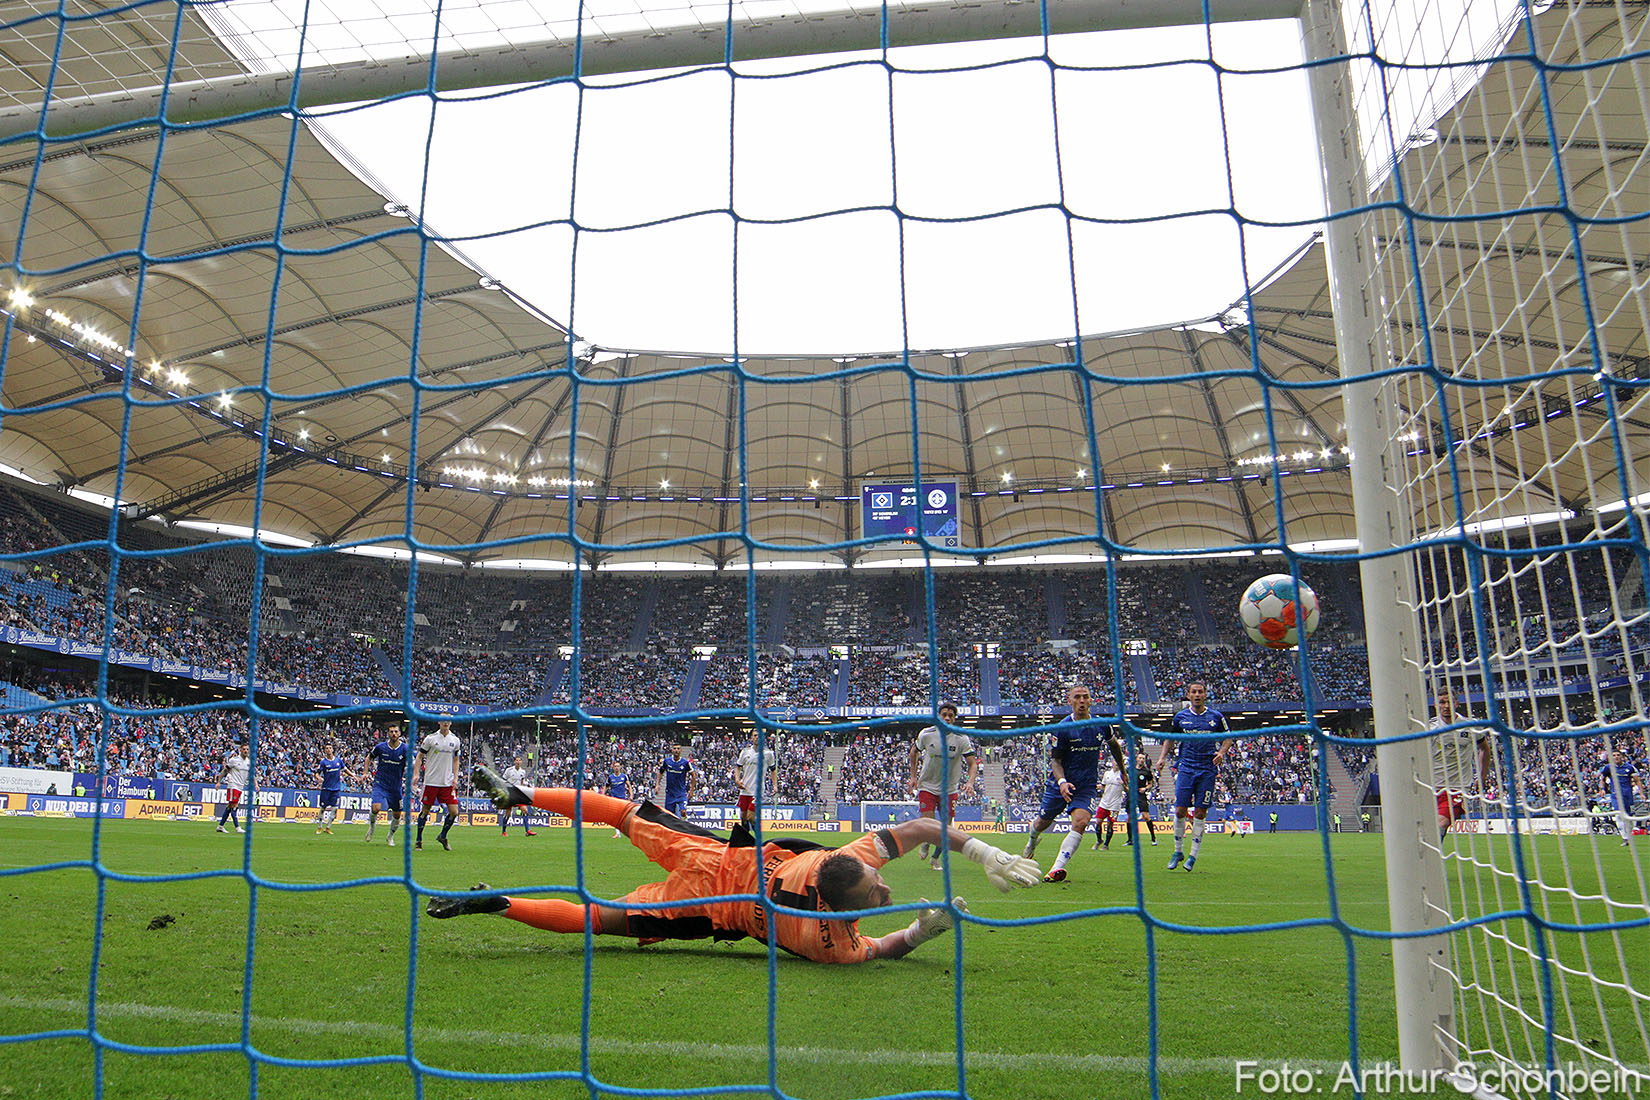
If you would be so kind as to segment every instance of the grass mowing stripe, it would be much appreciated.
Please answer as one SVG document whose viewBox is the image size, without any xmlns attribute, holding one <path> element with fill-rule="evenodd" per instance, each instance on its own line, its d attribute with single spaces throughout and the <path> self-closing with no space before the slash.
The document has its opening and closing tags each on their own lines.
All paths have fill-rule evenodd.
<svg viewBox="0 0 1650 1100">
<path fill-rule="evenodd" d="M 967 1061 L 1003 1069 L 1058 1069 L 1144 1073 L 1148 1061 L 1142 1057 L 1052 1052 L 991 1052 L 968 1050 Z M 593 1052 L 629 1055 L 673 1056 L 733 1060 L 766 1059 L 767 1045 L 596 1038 L 590 1044 Z M 780 1050 L 786 1061 L 838 1066 L 845 1058 L 861 1064 L 955 1066 L 955 1050 L 874 1050 L 781 1045 Z M 424 1040 L 577 1051 L 582 1044 L 577 1034 L 520 1033 L 418 1026 L 414 1037 Z M 365 1022 L 325 1021 L 253 1015 L 253 1027 L 278 1029 L 297 1034 L 347 1034 L 399 1042 L 406 1036 L 403 1028 Z M 98 1016 L 156 1019 L 177 1023 L 214 1023 L 223 1021 L 224 1013 L 145 1004 L 98 1002 Z M 1235 1060 L 1228 1058 L 1165 1058 L 1159 1060 L 1159 1071 L 1168 1074 L 1231 1071 Z M 67 998 L 39 999 L 0 994 L 0 1006 L 33 1011 L 84 1011 L 86 1001 Z M 1334 1072 L 1341 1064 L 1290 1059 L 1288 1066 Z M 1261 1061 L 1260 1068 L 1280 1068 L 1285 1062 Z"/>
</svg>

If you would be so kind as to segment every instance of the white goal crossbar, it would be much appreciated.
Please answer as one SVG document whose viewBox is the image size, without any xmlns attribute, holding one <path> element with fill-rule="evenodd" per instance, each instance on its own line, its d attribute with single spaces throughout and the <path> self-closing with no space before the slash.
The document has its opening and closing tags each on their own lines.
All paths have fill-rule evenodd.
<svg viewBox="0 0 1650 1100">
<path fill-rule="evenodd" d="M 306 112 L 324 107 L 366 102 L 428 89 L 442 93 L 589 76 L 724 64 L 731 62 L 880 50 L 889 47 L 1039 37 L 1044 33 L 1044 4 L 1015 0 L 946 4 L 911 1 L 880 6 L 739 20 L 712 27 L 698 25 L 558 39 L 488 50 L 465 50 L 304 68 L 300 71 L 236 75 L 0 109 L 0 142 L 42 132 L 52 140 L 73 139 L 104 131 L 155 125 L 162 116 L 172 125 L 201 123 L 280 108 Z M 1206 16 L 1202 0 L 1051 0 L 1046 6 L 1048 34 L 1204 24 Z M 1300 6 L 1284 0 L 1210 0 L 1207 20 L 1218 23 L 1297 18 Z"/>
</svg>

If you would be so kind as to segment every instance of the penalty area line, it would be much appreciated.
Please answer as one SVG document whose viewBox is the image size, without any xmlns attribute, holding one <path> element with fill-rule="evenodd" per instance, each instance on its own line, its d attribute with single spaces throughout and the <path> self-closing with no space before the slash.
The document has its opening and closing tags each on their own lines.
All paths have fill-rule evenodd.
<svg viewBox="0 0 1650 1100">
<path fill-rule="evenodd" d="M 968 1051 L 964 1054 L 970 1067 L 1022 1070 L 1057 1069 L 1146 1073 L 1149 1062 L 1145 1057 L 1090 1054 Z M 620 1039 L 597 1036 L 589 1044 L 592 1053 L 663 1056 L 693 1059 L 767 1063 L 768 1045 L 685 1041 Z M 955 1050 L 849 1049 L 781 1044 L 776 1048 L 781 1062 L 795 1064 L 842 1065 L 844 1058 L 855 1063 L 900 1066 L 955 1066 Z M 578 1053 L 583 1046 L 580 1035 L 567 1033 L 523 1033 L 439 1027 L 414 1027 L 414 1042 L 464 1044 L 494 1048 L 501 1045 Z M 350 1035 L 400 1044 L 406 1036 L 403 1028 L 385 1024 L 269 1016 L 253 1013 L 252 1028 L 302 1035 Z M 96 1008 L 99 1019 L 140 1019 L 190 1025 L 234 1025 L 238 1037 L 238 1016 L 229 1013 L 141 1003 L 99 1001 Z M 1158 1072 L 1169 1075 L 1234 1072 L 1235 1058 L 1159 1057 Z M 85 1000 L 0 995 L 0 1008 L 77 1013 L 83 1023 L 87 1006 Z M 1335 1073 L 1341 1063 L 1288 1059 L 1288 1066 Z M 1282 1059 L 1255 1061 L 1256 1068 L 1280 1068 L 1286 1063 Z"/>
</svg>

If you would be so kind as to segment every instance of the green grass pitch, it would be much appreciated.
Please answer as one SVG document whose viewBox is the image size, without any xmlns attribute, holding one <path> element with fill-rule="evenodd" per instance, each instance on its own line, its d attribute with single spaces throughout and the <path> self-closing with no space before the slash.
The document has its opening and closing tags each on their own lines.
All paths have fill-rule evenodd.
<svg viewBox="0 0 1650 1100">
<path fill-rule="evenodd" d="M 584 1046 L 585 942 L 489 916 L 419 922 L 416 959 L 408 949 L 416 900 L 402 881 L 312 891 L 250 886 L 242 871 L 289 886 L 404 874 L 430 889 L 547 886 L 575 880 L 574 833 L 543 829 L 533 838 L 482 827 L 454 829 L 454 850 L 391 848 L 349 825 L 327 838 L 300 824 L 259 825 L 253 844 L 198 823 L 120 822 L 102 828 L 100 858 L 108 871 L 137 877 L 227 870 L 225 877 L 155 883 L 104 878 L 102 940 L 95 939 L 100 880 L 89 867 L 0 876 L 0 1037 L 86 1027 L 93 948 L 98 948 L 96 1029 L 108 1041 L 142 1047 L 237 1047 L 157 1056 L 108 1048 L 102 1055 L 103 1097 L 138 1100 L 249 1095 L 272 1097 L 414 1097 L 417 1059 L 425 1097 L 592 1097 L 582 1080 L 459 1080 L 438 1073 L 579 1073 L 586 1065 L 600 1087 L 691 1091 L 719 1086 L 822 1100 L 958 1089 L 955 943 L 941 938 L 903 960 L 831 968 L 780 955 L 771 985 L 768 952 L 758 944 L 667 943 L 644 948 L 617 938 L 597 938 L 589 964 L 588 1048 Z M 1059 916 L 1055 923 L 964 927 L 960 1022 L 969 1096 L 1010 1100 L 1149 1097 L 1147 933 L 1137 913 L 1073 915 L 1142 901 L 1159 921 L 1202 928 L 1324 917 L 1331 912 L 1321 837 L 1292 835 L 1208 838 L 1195 873 L 1165 871 L 1170 841 L 1142 848 L 1141 876 L 1120 837 L 1105 854 L 1082 847 L 1067 883 L 1000 895 L 959 858 L 953 885 L 978 917 L 1000 922 Z M 1331 927 L 1230 935 L 1155 933 L 1160 1091 L 1168 1099 L 1232 1095 L 1235 1059 L 1332 1065 L 1349 1056 L 1347 942 Z M 0 1043 L 0 1098 L 94 1096 L 95 1051 L 84 1035 Z M 1380 837 L 1351 834 L 1331 838 L 1340 915 L 1352 924 L 1381 929 L 1387 920 Z M 1357 1024 L 1364 1061 L 1396 1058 L 1389 944 L 1355 940 Z M 14 818 L 0 822 L 1 870 L 89 858 L 91 822 Z M 583 832 L 589 889 L 610 898 L 661 874 L 604 827 Z M 940 875 L 910 856 L 884 869 L 899 902 L 942 893 Z M 895 913 L 861 924 L 878 935 L 911 919 Z M 369 1059 L 341 1069 L 283 1064 L 322 1059 Z M 1650 951 L 1639 931 L 1630 968 L 1642 973 Z M 244 1037 L 265 1058 L 255 1067 L 238 1046 Z M 248 948 L 255 954 L 251 990 L 242 989 Z M 1620 853 L 1621 886 L 1631 888 L 1632 864 Z M 1059 837 L 1047 838 L 1039 854 L 1046 867 Z"/>
</svg>

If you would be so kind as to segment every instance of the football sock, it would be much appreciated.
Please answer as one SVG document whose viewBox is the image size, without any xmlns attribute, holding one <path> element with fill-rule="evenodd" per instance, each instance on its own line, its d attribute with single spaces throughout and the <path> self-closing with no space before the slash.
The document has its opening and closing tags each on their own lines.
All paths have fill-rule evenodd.
<svg viewBox="0 0 1650 1100">
<path fill-rule="evenodd" d="M 438 835 L 438 839 L 445 839 L 456 818 L 457 814 L 449 810 L 445 815 L 440 833 Z"/>
<path fill-rule="evenodd" d="M 1104 845 L 1108 847 L 1114 834 L 1114 824 L 1109 818 L 1104 827 L 1105 828 L 1104 839 Z"/>
<path fill-rule="evenodd" d="M 1053 866 L 1054 870 L 1063 869 L 1081 843 L 1082 835 L 1074 830 L 1069 830 L 1061 845 L 1060 849 Z"/>
<path fill-rule="evenodd" d="M 582 792 L 582 820 L 586 822 L 601 823 L 619 827 L 635 804 L 627 800 L 590 792 Z M 579 793 L 571 789 L 542 787 L 538 788 L 525 788 L 534 805 L 549 812 L 571 818 L 575 817 L 575 800 Z"/>
<path fill-rule="evenodd" d="M 367 840 L 371 838 L 375 830 L 378 817 L 378 811 L 374 810 L 369 812 L 369 818 L 368 827 L 366 835 Z"/>
<path fill-rule="evenodd" d="M 1191 847 L 1191 855 L 1195 858 L 1201 846 L 1205 829 L 1205 821 L 1201 819 L 1194 819 L 1191 831 L 1192 840 Z"/>
<path fill-rule="evenodd" d="M 401 819 L 399 814 L 392 813 L 389 818 L 389 830 L 388 834 L 392 839 L 400 824 Z"/>
<path fill-rule="evenodd" d="M 586 928 L 586 913 L 594 907 L 555 899 L 512 899 L 509 906 L 503 913 L 506 917 L 545 931 L 575 934 L 584 932 Z M 600 924 L 595 912 L 589 912 L 592 930 L 600 933 Z"/>
<path fill-rule="evenodd" d="M 416 843 L 421 844 L 424 830 L 428 817 L 427 813 L 419 815 L 416 825 Z"/>
<path fill-rule="evenodd" d="M 1033 825 L 1023 852 L 1024 858 L 1032 858 L 1041 838 L 1042 833 Z"/>
<path fill-rule="evenodd" d="M 1174 831 L 1175 852 L 1182 853 L 1184 845 L 1184 834 L 1186 826 L 1186 819 L 1182 817 L 1177 816 L 1175 820 Z"/>
</svg>

